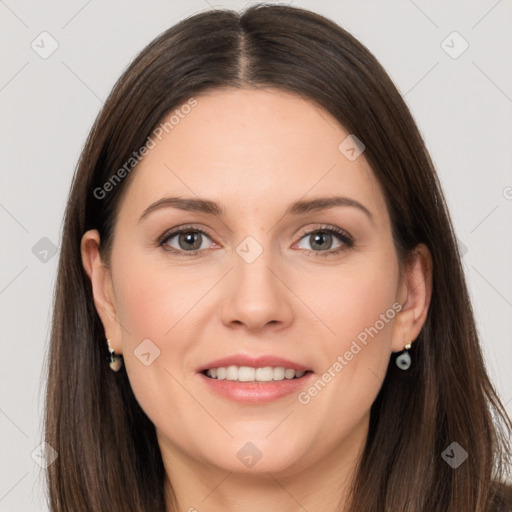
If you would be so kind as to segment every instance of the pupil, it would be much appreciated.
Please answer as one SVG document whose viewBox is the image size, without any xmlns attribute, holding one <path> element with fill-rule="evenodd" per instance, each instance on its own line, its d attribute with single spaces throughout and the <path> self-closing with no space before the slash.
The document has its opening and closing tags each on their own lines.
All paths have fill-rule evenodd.
<svg viewBox="0 0 512 512">
<path fill-rule="evenodd" d="M 327 247 L 322 247 L 322 240 L 325 244 L 325 241 L 330 242 L 333 236 L 329 233 L 325 233 L 321 234 L 316 233 L 318 234 L 313 235 L 314 237 L 314 241 L 312 245 L 313 249 L 315 245 L 320 246 L 316 248 L 324 249 L 328 249 L 330 244 L 328 243 L 327 242 Z M 317 241 L 320 240 L 320 242 Z"/>
<path fill-rule="evenodd" d="M 182 233 L 179 239 L 180 245 L 183 248 L 181 241 L 185 241 L 184 248 L 188 248 L 194 250 L 199 249 L 201 245 L 200 237 L 200 233 L 189 232 L 187 233 Z"/>
</svg>

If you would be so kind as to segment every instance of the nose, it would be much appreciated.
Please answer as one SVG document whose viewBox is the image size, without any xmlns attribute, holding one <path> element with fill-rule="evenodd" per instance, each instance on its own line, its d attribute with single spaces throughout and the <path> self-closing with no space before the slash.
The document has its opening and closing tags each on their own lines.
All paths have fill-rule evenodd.
<svg viewBox="0 0 512 512">
<path fill-rule="evenodd" d="M 254 261 L 250 262 L 238 254 L 234 254 L 234 268 L 229 274 L 227 283 L 226 298 L 222 306 L 222 322 L 229 327 L 242 326 L 251 331 L 259 331 L 263 329 L 280 330 L 290 325 L 293 317 L 293 294 L 287 284 L 286 274 L 272 257 L 270 249 L 265 249 Z"/>
</svg>

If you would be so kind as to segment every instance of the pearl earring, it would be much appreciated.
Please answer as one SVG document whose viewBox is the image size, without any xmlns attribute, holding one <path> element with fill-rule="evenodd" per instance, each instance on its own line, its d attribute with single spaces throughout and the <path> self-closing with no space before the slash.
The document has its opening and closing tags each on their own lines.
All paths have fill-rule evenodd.
<svg viewBox="0 0 512 512">
<path fill-rule="evenodd" d="M 121 355 L 115 355 L 114 349 L 110 347 L 110 339 L 107 339 L 108 349 L 110 353 L 110 362 L 109 364 L 111 369 L 116 372 L 120 369 L 123 363 L 122 362 Z"/>
<path fill-rule="evenodd" d="M 408 352 L 411 347 L 411 343 L 407 343 L 404 348 L 404 350 L 396 359 L 396 365 L 402 370 L 407 370 L 410 368 L 411 364 L 411 358 L 409 352 Z"/>
</svg>

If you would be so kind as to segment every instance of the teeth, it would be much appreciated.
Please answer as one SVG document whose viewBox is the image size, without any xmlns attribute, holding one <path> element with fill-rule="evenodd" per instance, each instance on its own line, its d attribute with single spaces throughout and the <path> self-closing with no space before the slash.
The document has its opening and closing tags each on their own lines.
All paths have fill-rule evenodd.
<svg viewBox="0 0 512 512">
<path fill-rule="evenodd" d="M 226 380 L 238 380 L 238 368 L 235 366 L 228 366 L 226 369 Z"/>
<path fill-rule="evenodd" d="M 235 375 L 236 375 L 239 381 L 243 381 L 247 382 L 254 381 L 256 376 L 256 369 L 251 367 L 241 367 L 239 368 L 235 366 L 233 366 Z"/>
<path fill-rule="evenodd" d="M 244 382 L 263 382 L 288 380 L 302 377 L 306 372 L 302 370 L 289 369 L 282 367 L 266 367 L 256 368 L 244 366 L 229 365 L 231 366 L 208 369 L 206 373 L 209 377 L 220 380 L 228 380 Z"/>
<path fill-rule="evenodd" d="M 286 371 L 285 368 L 281 367 L 277 367 L 273 369 L 273 380 L 283 380 Z"/>
<path fill-rule="evenodd" d="M 264 367 L 262 368 L 257 368 L 255 372 L 255 380 L 264 382 L 268 382 L 273 380 L 273 368 L 269 367 Z"/>
<path fill-rule="evenodd" d="M 284 373 L 284 377 L 288 379 L 292 379 L 295 375 L 295 370 L 291 369 L 286 369 Z"/>
</svg>

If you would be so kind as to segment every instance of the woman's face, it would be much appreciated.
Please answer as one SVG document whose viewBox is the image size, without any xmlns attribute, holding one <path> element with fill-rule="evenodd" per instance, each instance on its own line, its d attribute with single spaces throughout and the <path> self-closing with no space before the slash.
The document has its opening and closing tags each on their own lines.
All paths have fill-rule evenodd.
<svg viewBox="0 0 512 512">
<path fill-rule="evenodd" d="M 92 272 L 95 299 L 106 333 L 117 353 L 122 353 L 134 395 L 155 426 L 164 460 L 194 461 L 229 471 L 289 473 L 306 468 L 321 460 L 335 464 L 349 453 L 356 453 L 367 434 L 369 409 L 379 391 L 392 353 L 416 337 L 424 317 L 418 291 L 422 290 L 421 278 L 414 281 L 401 274 L 383 193 L 363 155 L 357 156 L 362 148 L 346 137 L 350 135 L 328 114 L 304 98 L 278 90 L 218 89 L 196 97 L 197 104 L 163 132 L 130 177 L 118 214 L 109 270 L 96 264 Z M 201 371 L 209 368 L 232 368 L 216 371 L 221 378 L 227 372 L 228 379 L 211 379 Z M 341 198 L 337 205 L 307 204 L 320 198 Z M 90 232 L 84 238 L 84 256 L 94 237 Z M 308 371 L 301 378 L 289 379 L 294 373 L 283 369 Z M 198 208 L 202 200 L 215 203 L 215 208 Z M 190 200 L 181 204 L 167 198 Z M 172 234 L 182 227 L 185 234 Z"/>
</svg>

